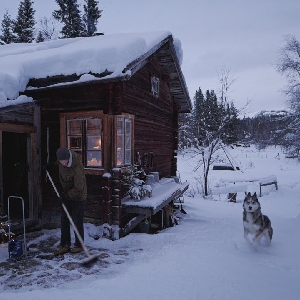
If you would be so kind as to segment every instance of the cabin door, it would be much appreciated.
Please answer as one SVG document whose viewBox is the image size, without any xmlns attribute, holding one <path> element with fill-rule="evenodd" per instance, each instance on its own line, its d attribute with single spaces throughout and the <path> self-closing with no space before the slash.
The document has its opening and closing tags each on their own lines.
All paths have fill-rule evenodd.
<svg viewBox="0 0 300 300">
<path fill-rule="evenodd" d="M 2 146 L 3 182 L 3 189 L 4 205 L 7 210 L 7 201 L 9 196 L 16 196 L 24 198 L 24 204 L 25 217 L 28 218 L 29 207 L 28 190 L 28 165 L 27 144 L 28 136 L 26 133 L 22 133 L 2 132 Z M 10 203 L 10 215 L 11 219 L 22 219 L 22 201 L 19 199 L 15 199 L 11 198 Z"/>
</svg>

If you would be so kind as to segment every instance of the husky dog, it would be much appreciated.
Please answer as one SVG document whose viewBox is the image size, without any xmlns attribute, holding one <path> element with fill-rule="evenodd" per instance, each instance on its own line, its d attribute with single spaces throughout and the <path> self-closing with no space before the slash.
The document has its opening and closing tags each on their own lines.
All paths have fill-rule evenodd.
<svg viewBox="0 0 300 300">
<path fill-rule="evenodd" d="M 261 209 L 260 203 L 255 192 L 251 197 L 250 191 L 246 196 L 244 200 L 243 206 L 244 210 L 243 212 L 243 216 L 244 236 L 247 241 L 251 242 L 248 235 L 252 235 L 252 242 L 254 243 L 259 242 L 257 243 L 261 243 L 263 236 L 267 245 L 270 245 L 273 234 L 273 230 L 271 226 L 271 221 L 267 216 L 262 214 Z"/>
</svg>

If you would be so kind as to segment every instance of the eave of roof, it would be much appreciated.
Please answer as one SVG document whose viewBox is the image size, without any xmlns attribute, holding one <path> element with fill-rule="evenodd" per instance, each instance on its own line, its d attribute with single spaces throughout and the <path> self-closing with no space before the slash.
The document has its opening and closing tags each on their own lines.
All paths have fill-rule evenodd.
<svg viewBox="0 0 300 300">
<path fill-rule="evenodd" d="M 92 74 L 95 78 L 88 81 L 79 81 L 80 76 L 75 74 L 67 76 L 54 76 L 50 78 L 31 79 L 28 84 L 28 86 L 33 86 L 33 88 L 38 88 L 39 91 L 43 90 L 67 87 L 81 85 L 97 83 L 115 82 L 120 81 L 128 80 L 148 62 L 149 57 L 157 52 L 165 74 L 169 75 L 170 79 L 169 81 L 170 91 L 175 101 L 180 107 L 180 113 L 187 113 L 191 111 L 192 106 L 185 80 L 181 70 L 177 55 L 174 47 L 172 34 L 170 35 L 157 44 L 144 54 L 128 64 L 124 69 L 121 76 L 112 77 L 108 76 L 109 72 L 103 72 L 103 74 Z M 51 85 L 47 85 L 51 82 Z"/>
</svg>

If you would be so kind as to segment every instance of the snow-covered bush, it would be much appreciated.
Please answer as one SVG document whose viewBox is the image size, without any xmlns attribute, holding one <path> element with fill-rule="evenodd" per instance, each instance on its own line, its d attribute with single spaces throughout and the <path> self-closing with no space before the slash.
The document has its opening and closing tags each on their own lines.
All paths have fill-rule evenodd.
<svg viewBox="0 0 300 300">
<path fill-rule="evenodd" d="M 126 185 L 128 189 L 125 195 L 125 196 L 129 195 L 132 199 L 140 200 L 146 196 L 150 197 L 151 196 L 152 188 L 150 185 L 146 184 L 145 183 L 146 178 L 146 174 L 143 169 L 139 165 L 135 164 L 135 165 L 129 167 L 128 166 L 126 171 L 123 175 L 122 182 L 125 187 Z"/>
</svg>

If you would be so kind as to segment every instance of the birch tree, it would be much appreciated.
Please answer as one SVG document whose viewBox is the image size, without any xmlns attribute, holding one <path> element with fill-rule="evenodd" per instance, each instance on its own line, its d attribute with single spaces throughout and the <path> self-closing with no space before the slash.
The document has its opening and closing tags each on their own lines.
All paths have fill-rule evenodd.
<svg viewBox="0 0 300 300">
<path fill-rule="evenodd" d="M 287 35 L 285 38 L 285 44 L 282 48 L 280 53 L 280 57 L 277 66 L 277 70 L 280 74 L 285 76 L 287 80 L 287 85 L 284 91 L 283 91 L 287 97 L 287 104 L 290 109 L 292 113 L 288 117 L 288 123 L 286 127 L 279 132 L 277 132 L 277 136 L 281 136 L 281 143 L 287 148 L 294 148 L 299 151 L 300 147 L 300 79 L 300 43 L 294 35 Z"/>
</svg>

